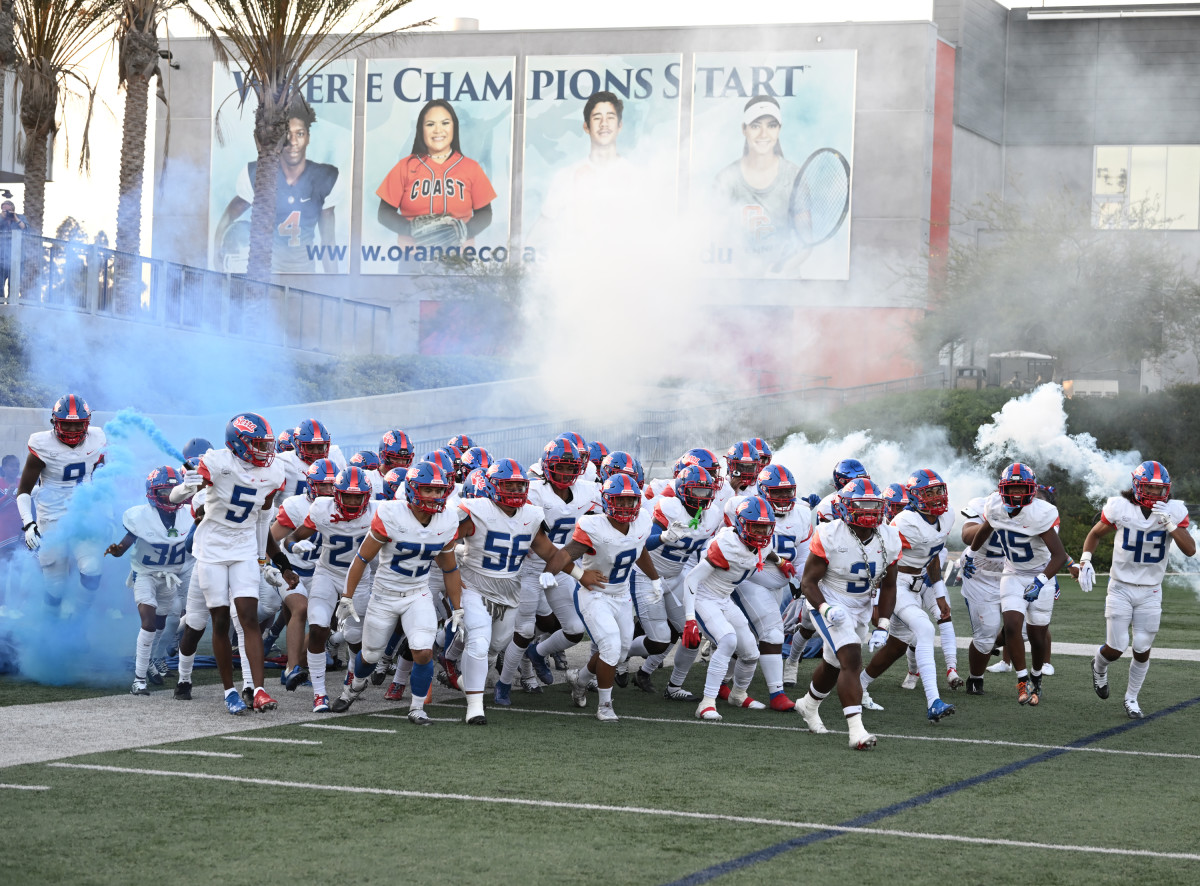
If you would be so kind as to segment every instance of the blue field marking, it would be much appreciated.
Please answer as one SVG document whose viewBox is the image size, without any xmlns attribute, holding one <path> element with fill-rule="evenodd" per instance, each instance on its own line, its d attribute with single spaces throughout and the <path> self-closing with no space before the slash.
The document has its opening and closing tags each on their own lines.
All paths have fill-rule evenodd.
<svg viewBox="0 0 1200 886">
<path fill-rule="evenodd" d="M 868 827 L 883 819 L 972 787 L 989 782 L 1039 763 L 1045 762 L 1069 752 L 1124 733 L 1200 703 L 1200 696 L 1166 708 L 1139 720 L 1130 721 L 1079 739 L 1063 747 L 1051 749 L 1025 759 L 1013 762 L 984 773 L 954 782 L 931 791 L 864 814 L 839 825 L 848 828 Z M 725 875 L 771 859 L 783 853 L 830 839 L 846 833 L 840 830 L 822 830 L 785 841 L 709 867 L 669 883 L 664 886 L 698 886 Z"/>
</svg>

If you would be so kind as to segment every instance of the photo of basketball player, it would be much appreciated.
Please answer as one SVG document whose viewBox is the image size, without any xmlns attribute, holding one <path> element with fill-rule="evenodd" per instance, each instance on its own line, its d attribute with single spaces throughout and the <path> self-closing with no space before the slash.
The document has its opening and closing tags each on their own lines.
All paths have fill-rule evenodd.
<svg viewBox="0 0 1200 886">
<path fill-rule="evenodd" d="M 791 220 L 789 216 L 789 201 L 801 168 L 785 157 L 780 141 L 783 118 L 778 100 L 774 96 L 760 95 L 748 99 L 743 110 L 741 130 L 744 140 L 742 156 L 719 172 L 715 178 L 718 195 L 734 213 L 728 221 L 739 237 L 743 258 L 769 266 L 785 256 L 790 247 Z"/>
<path fill-rule="evenodd" d="M 377 216 L 379 223 L 396 234 L 399 245 L 438 246 L 446 248 L 473 245 L 473 238 L 486 229 L 492 221 L 491 204 L 497 195 L 487 175 L 479 164 L 461 153 L 459 120 L 451 104 L 444 100 L 436 99 L 428 102 L 419 113 L 411 152 L 394 165 L 375 192 L 380 199 Z"/>
<path fill-rule="evenodd" d="M 275 228 L 272 267 L 273 273 L 312 273 L 316 271 L 314 248 L 321 257 L 322 272 L 329 274 L 338 273 L 338 264 L 332 250 L 318 247 L 333 247 L 336 242 L 336 210 L 344 201 L 347 186 L 335 165 L 307 160 L 311 127 L 316 121 L 315 111 L 307 108 L 288 119 L 288 139 L 281 153 L 276 188 Z M 257 161 L 251 161 L 239 172 L 235 196 L 229 201 L 215 228 L 213 245 L 217 269 L 244 274 L 249 244 L 249 211 L 253 202 Z"/>
</svg>

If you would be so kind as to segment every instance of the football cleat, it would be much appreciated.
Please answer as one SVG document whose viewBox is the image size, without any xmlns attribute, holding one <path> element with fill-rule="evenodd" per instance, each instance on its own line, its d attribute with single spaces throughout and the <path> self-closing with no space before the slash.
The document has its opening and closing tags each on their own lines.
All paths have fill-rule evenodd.
<svg viewBox="0 0 1200 886">
<path fill-rule="evenodd" d="M 784 687 L 793 687 L 797 684 L 798 668 L 798 661 L 794 662 L 790 660 L 786 660 L 783 666 L 783 683 Z"/>
<path fill-rule="evenodd" d="M 370 676 L 371 683 L 375 686 L 382 685 L 387 676 L 395 672 L 395 660 L 386 656 L 382 656 L 379 663 Z"/>
<path fill-rule="evenodd" d="M 796 703 L 782 692 L 770 697 L 769 706 L 771 710 L 783 712 L 794 712 Z"/>
<path fill-rule="evenodd" d="M 632 681 L 635 686 L 644 692 L 649 693 L 653 693 L 656 691 L 652 681 L 652 675 L 639 668 L 633 675 Z"/>
<path fill-rule="evenodd" d="M 730 704 L 744 709 L 755 710 L 765 710 L 768 706 L 748 696 L 744 690 L 734 690 L 729 693 L 727 700 Z"/>
<path fill-rule="evenodd" d="M 443 663 L 444 671 L 438 673 L 437 677 L 438 681 L 449 688 L 455 689 L 461 691 L 461 684 L 459 675 L 454 661 L 450 659 L 444 659 Z"/>
<path fill-rule="evenodd" d="M 541 682 L 535 677 L 530 676 L 528 677 L 522 677 L 520 681 L 521 690 L 529 694 L 541 694 L 543 691 Z"/>
<path fill-rule="evenodd" d="M 587 691 L 592 692 L 598 692 L 598 679 L 596 676 L 592 676 L 588 681 L 587 686 Z"/>
<path fill-rule="evenodd" d="M 874 701 L 867 690 L 863 688 L 862 695 L 862 708 L 875 711 L 885 711 L 884 707 Z"/>
<path fill-rule="evenodd" d="M 404 699 L 406 684 L 392 682 L 389 686 L 384 695 L 385 700 L 394 701 L 400 701 Z"/>
<path fill-rule="evenodd" d="M 500 681 L 496 681 L 494 691 L 494 703 L 503 706 L 511 706 L 511 697 L 510 699 L 511 685 Z"/>
<path fill-rule="evenodd" d="M 1102 675 L 1096 668 L 1094 659 L 1091 664 L 1093 681 L 1093 687 L 1098 697 L 1102 699 L 1108 699 L 1110 692 L 1107 676 L 1107 669 Z"/>
<path fill-rule="evenodd" d="M 150 683 L 157 686 L 159 685 L 163 685 L 163 678 L 156 668 L 156 662 L 152 659 L 149 663 L 147 669 L 147 678 Z"/>
<path fill-rule="evenodd" d="M 259 689 L 254 693 L 253 700 L 253 710 L 260 713 L 277 709 L 277 703 L 273 698 L 268 695 L 264 689 Z"/>
<path fill-rule="evenodd" d="M 695 715 L 697 719 L 715 722 L 723 719 L 722 717 L 713 705 L 702 699 L 696 710 Z"/>
<path fill-rule="evenodd" d="M 955 668 L 947 668 L 947 677 L 948 685 L 951 690 L 957 690 L 963 686 L 964 682 L 957 672 Z"/>
<path fill-rule="evenodd" d="M 864 733 L 856 737 L 851 735 L 849 744 L 850 748 L 856 750 L 869 750 L 877 746 L 877 737 L 869 733 Z"/>
<path fill-rule="evenodd" d="M 283 680 L 286 691 L 294 691 L 298 686 L 302 685 L 308 677 L 307 670 L 297 665 L 284 674 Z"/>
<path fill-rule="evenodd" d="M 335 700 L 331 707 L 331 711 L 335 713 L 341 713 L 347 711 L 353 703 L 361 697 L 367 686 L 367 680 L 363 678 L 361 687 L 356 690 L 352 681 L 349 685 L 345 685 L 341 694 L 337 700 Z"/>
<path fill-rule="evenodd" d="M 1012 670 L 1012 665 L 1009 663 L 1002 660 L 987 667 L 986 671 L 993 673 L 1004 673 Z"/>
<path fill-rule="evenodd" d="M 611 702 L 599 704 L 597 709 L 596 718 L 603 722 L 617 722 L 619 719 L 615 712 Z"/>
<path fill-rule="evenodd" d="M 954 705 L 945 703 L 940 698 L 934 700 L 932 704 L 928 707 L 927 714 L 928 719 L 932 722 L 938 722 L 945 717 L 954 714 L 956 710 Z"/>
<path fill-rule="evenodd" d="M 537 651 L 535 642 L 531 642 L 526 648 L 525 654 L 531 663 L 538 678 L 543 684 L 550 685 L 554 682 L 553 673 L 544 656 Z"/>
<path fill-rule="evenodd" d="M 1136 699 L 1125 698 L 1124 701 L 1125 710 L 1129 719 L 1134 720 L 1143 719 L 1144 715 Z"/>
<path fill-rule="evenodd" d="M 692 693 L 681 686 L 668 683 L 663 692 L 663 697 L 669 700 L 688 702 L 696 701 L 697 697 Z"/>
<path fill-rule="evenodd" d="M 1052 676 L 1055 674 L 1055 670 L 1053 666 L 1050 662 L 1045 662 L 1042 668 L 1042 676 Z"/>
<path fill-rule="evenodd" d="M 969 695 L 985 695 L 983 677 L 973 677 L 969 676 L 966 681 L 966 693 Z"/>
<path fill-rule="evenodd" d="M 584 671 L 571 670 L 567 672 L 567 678 L 571 687 L 571 695 L 573 704 L 578 707 L 583 708 L 587 706 L 587 682 L 580 683 L 580 676 L 586 672 Z"/>
<path fill-rule="evenodd" d="M 1042 691 L 1042 677 L 1039 675 L 1030 675 L 1030 690 L 1028 696 L 1028 703 L 1030 707 L 1037 706 L 1040 702 Z"/>
<path fill-rule="evenodd" d="M 807 691 L 804 696 L 796 702 L 795 708 L 803 717 L 809 730 L 813 734 L 825 734 L 829 731 L 824 725 L 819 716 L 818 704 Z"/>
<path fill-rule="evenodd" d="M 919 679 L 919 674 L 909 671 L 900 685 L 900 688 L 908 690 L 913 690 L 917 687 Z"/>
<path fill-rule="evenodd" d="M 135 678 L 130 689 L 130 694 L 137 696 L 148 696 L 151 694 L 147 684 L 146 680 Z M 160 676 L 159 683 L 162 682 Z"/>
<path fill-rule="evenodd" d="M 1030 699 L 1030 682 L 1027 677 L 1018 680 L 1017 686 L 1018 696 L 1018 703 L 1024 705 L 1028 703 Z"/>
<path fill-rule="evenodd" d="M 327 695 L 315 695 L 313 703 L 313 713 L 319 713 L 328 712 L 330 708 Z"/>
<path fill-rule="evenodd" d="M 618 666 L 614 678 L 615 686 L 622 688 L 627 688 L 629 681 L 628 666 L 626 662 Z"/>
<path fill-rule="evenodd" d="M 244 713 L 249 710 L 237 692 L 233 690 L 229 690 L 224 697 L 224 701 L 226 705 L 228 713 L 232 715 L 239 715 Z"/>
<path fill-rule="evenodd" d="M 409 722 L 415 725 L 424 726 L 430 725 L 433 721 L 423 709 L 408 710 L 407 717 Z"/>
<path fill-rule="evenodd" d="M 480 714 L 467 718 L 466 721 L 467 725 L 487 725 L 487 719 L 485 714 Z"/>
<path fill-rule="evenodd" d="M 559 651 L 552 654 L 551 658 L 552 658 L 555 670 L 562 671 L 566 671 L 569 666 L 565 651 Z"/>
<path fill-rule="evenodd" d="M 190 681 L 179 681 L 174 690 L 174 699 L 179 700 L 191 700 L 192 696 L 192 685 Z"/>
</svg>

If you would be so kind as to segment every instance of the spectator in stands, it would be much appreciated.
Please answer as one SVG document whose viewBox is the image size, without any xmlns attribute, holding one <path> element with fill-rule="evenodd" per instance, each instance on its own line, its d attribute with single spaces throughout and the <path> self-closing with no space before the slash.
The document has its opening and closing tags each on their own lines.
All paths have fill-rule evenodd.
<svg viewBox="0 0 1200 886">
<path fill-rule="evenodd" d="M 16 213 L 15 204 L 10 200 L 5 200 L 0 206 L 0 302 L 6 302 L 11 296 L 15 301 L 15 293 L 9 294 L 12 289 L 11 281 L 12 251 L 12 234 L 14 230 L 24 231 L 29 228 L 24 218 Z"/>
</svg>

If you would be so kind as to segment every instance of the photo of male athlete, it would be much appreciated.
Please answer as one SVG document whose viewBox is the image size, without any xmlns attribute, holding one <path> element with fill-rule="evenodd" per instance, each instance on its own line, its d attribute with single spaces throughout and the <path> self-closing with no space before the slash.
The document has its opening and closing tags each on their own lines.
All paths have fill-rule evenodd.
<svg viewBox="0 0 1200 886">
<path fill-rule="evenodd" d="M 336 208 L 345 200 L 346 186 L 335 165 L 307 160 L 311 126 L 316 122 L 315 112 L 308 107 L 288 118 L 288 141 L 281 153 L 276 188 L 275 228 L 272 265 L 273 273 L 315 273 L 317 269 L 313 253 L 319 237 L 320 246 L 336 246 Z M 249 244 L 249 210 L 253 203 L 257 161 L 250 161 L 238 175 L 235 196 L 230 200 L 216 226 L 213 247 L 217 270 L 244 274 Z M 338 262 L 328 250 L 321 250 L 321 270 L 327 274 L 339 273 Z"/>
</svg>

